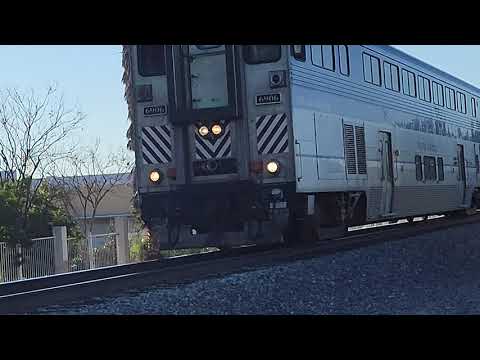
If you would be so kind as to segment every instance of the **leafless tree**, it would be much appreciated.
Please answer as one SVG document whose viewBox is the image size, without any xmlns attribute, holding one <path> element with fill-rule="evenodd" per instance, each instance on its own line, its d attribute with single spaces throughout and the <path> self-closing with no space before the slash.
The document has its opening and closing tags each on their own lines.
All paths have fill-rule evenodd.
<svg viewBox="0 0 480 360">
<path fill-rule="evenodd" d="M 75 212 L 79 204 L 82 212 L 83 224 L 83 233 L 86 235 L 93 230 L 94 220 L 97 214 L 97 211 L 107 195 L 112 192 L 119 186 L 126 183 L 130 174 L 132 163 L 127 153 L 123 149 L 113 153 L 102 154 L 100 150 L 100 142 L 98 139 L 95 144 L 83 150 L 78 151 L 57 164 L 56 169 L 56 174 L 52 176 L 52 180 L 63 193 L 62 197 L 64 205 L 71 213 Z"/>
<path fill-rule="evenodd" d="M 32 90 L 28 92 L 15 89 L 8 89 L 0 93 L 0 182 L 11 180 L 16 192 L 21 200 L 17 226 L 26 230 L 29 220 L 29 211 L 47 171 L 58 160 L 69 156 L 75 147 L 70 136 L 77 129 L 84 116 L 81 112 L 74 108 L 68 110 L 65 106 L 63 95 L 57 95 L 57 88 L 50 86 L 44 94 L 38 95 Z"/>
</svg>

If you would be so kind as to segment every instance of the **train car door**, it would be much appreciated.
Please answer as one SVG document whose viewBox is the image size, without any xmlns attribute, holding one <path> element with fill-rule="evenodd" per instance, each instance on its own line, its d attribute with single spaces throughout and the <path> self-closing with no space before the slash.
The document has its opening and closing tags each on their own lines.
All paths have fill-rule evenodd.
<svg viewBox="0 0 480 360">
<path fill-rule="evenodd" d="M 225 50 L 223 46 L 213 45 L 191 45 L 189 50 L 190 62 L 190 73 L 191 77 L 190 82 L 192 100 L 192 109 L 198 109 L 215 108 L 228 106 L 229 102 L 228 96 L 227 79 L 227 71 L 225 57 Z"/>
<path fill-rule="evenodd" d="M 171 51 L 167 51 L 167 72 L 169 85 L 170 121 L 177 125 L 184 124 L 193 124 L 197 122 L 213 119 L 218 120 L 232 120 L 238 117 L 238 96 L 235 65 L 235 48 L 230 45 L 183 45 L 171 47 Z"/>
<path fill-rule="evenodd" d="M 478 149 L 476 144 L 474 144 L 474 152 L 475 170 L 474 185 L 475 187 L 478 186 L 479 180 L 479 165 L 480 167 L 479 159 L 479 155 L 478 153 L 479 149 Z"/>
<path fill-rule="evenodd" d="M 461 204 L 465 204 L 466 190 L 466 170 L 465 165 L 464 150 L 464 146 L 459 144 L 457 144 L 457 154 L 458 174 L 457 179 L 459 183 L 459 190 L 460 194 Z"/>
<path fill-rule="evenodd" d="M 380 178 L 382 190 L 382 200 L 381 211 L 384 216 L 392 213 L 392 209 L 394 188 L 393 165 L 391 135 L 389 132 L 380 131 L 379 134 L 380 168 Z"/>
</svg>

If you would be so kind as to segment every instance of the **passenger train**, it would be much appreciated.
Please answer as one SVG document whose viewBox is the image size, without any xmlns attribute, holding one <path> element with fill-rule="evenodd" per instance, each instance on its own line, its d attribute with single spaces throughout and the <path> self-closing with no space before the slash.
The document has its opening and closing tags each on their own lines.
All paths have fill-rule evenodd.
<svg viewBox="0 0 480 360">
<path fill-rule="evenodd" d="M 226 247 L 275 241 L 308 241 L 343 232 L 348 226 L 435 214 L 462 214 L 474 211 L 480 202 L 480 138 L 479 109 L 480 89 L 389 46 L 347 45 L 127 45 L 123 51 L 124 83 L 131 124 L 127 133 L 130 149 L 135 152 L 135 202 L 146 224 L 163 249 L 215 246 Z"/>
</svg>

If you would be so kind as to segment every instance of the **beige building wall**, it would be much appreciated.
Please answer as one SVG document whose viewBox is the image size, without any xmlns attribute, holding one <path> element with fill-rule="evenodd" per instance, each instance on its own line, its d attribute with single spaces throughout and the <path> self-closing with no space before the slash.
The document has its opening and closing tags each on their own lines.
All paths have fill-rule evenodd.
<svg viewBox="0 0 480 360">
<path fill-rule="evenodd" d="M 95 216 L 93 230 L 93 234 L 105 234 L 113 231 L 113 218 L 119 216 L 125 216 L 129 218 L 129 232 L 134 232 L 133 219 L 132 210 L 133 212 L 133 187 L 129 184 L 119 184 L 114 187 L 103 199 L 97 209 Z M 79 223 L 82 227 L 84 219 L 83 207 L 77 195 L 73 194 L 71 198 L 71 202 L 73 209 L 71 209 L 71 214 Z M 90 204 L 87 208 L 87 212 L 86 217 L 88 221 L 93 217 L 93 210 Z"/>
<path fill-rule="evenodd" d="M 96 217 L 132 214 L 132 208 L 133 190 L 131 185 L 120 184 L 115 186 L 104 198 L 101 202 L 96 211 Z M 72 193 L 71 201 L 73 209 L 72 210 L 72 215 L 76 218 L 84 218 L 83 207 L 77 194 Z M 93 216 L 93 209 L 89 204 L 87 207 L 87 219 Z"/>
</svg>

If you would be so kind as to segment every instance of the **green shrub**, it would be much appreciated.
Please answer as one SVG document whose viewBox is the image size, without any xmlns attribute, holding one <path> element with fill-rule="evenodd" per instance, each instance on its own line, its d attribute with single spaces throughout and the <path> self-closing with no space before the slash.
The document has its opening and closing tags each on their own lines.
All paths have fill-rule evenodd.
<svg viewBox="0 0 480 360">
<path fill-rule="evenodd" d="M 77 232 L 76 225 L 73 220 L 64 209 L 60 205 L 55 190 L 45 184 L 41 184 L 35 196 L 31 197 L 30 203 L 26 205 L 26 192 L 31 183 L 21 184 L 17 182 L 0 182 L 0 242 L 6 242 L 12 245 L 20 243 L 25 245 L 29 244 L 30 239 L 42 237 L 47 237 L 52 235 L 51 226 L 62 225 L 67 226 L 70 235 Z M 29 210 L 24 211 L 25 207 Z"/>
</svg>

